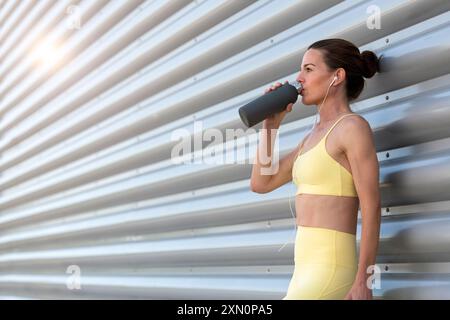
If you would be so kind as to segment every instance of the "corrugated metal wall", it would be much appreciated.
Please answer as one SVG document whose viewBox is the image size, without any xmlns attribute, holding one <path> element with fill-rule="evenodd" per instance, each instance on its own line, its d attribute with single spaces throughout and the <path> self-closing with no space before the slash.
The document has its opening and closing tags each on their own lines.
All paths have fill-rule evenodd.
<svg viewBox="0 0 450 320">
<path fill-rule="evenodd" d="M 29 298 L 282 299 L 293 271 L 294 224 L 287 197 L 295 191 L 291 183 L 265 195 L 249 191 L 250 164 L 196 161 L 175 165 L 170 154 L 179 141 L 173 139 L 174 132 L 184 129 L 192 138 L 201 134 L 195 124 L 202 123 L 202 129 L 245 129 L 239 118 L 237 108 L 258 96 L 274 81 L 295 80 L 305 48 L 315 40 L 340 36 L 382 56 L 382 72 L 369 80 L 361 98 L 350 106 L 369 121 L 374 132 L 379 160 L 383 215 L 378 263 L 382 271 L 380 287 L 374 290 L 375 299 L 450 298 L 450 0 L 339 1 L 335 0 L 212 0 L 208 1 L 82 0 L 0 0 L 0 212 L 0 298 Z M 315 109 L 296 104 L 280 128 L 280 151 L 283 156 L 297 145 L 314 121 Z M 228 143 L 213 140 L 212 147 L 230 152 L 251 147 L 247 160 L 254 158 L 255 134 L 229 139 Z M 379 28 L 369 28 L 371 19 L 380 11 Z M 193 156 L 201 157 L 201 148 Z"/>
</svg>

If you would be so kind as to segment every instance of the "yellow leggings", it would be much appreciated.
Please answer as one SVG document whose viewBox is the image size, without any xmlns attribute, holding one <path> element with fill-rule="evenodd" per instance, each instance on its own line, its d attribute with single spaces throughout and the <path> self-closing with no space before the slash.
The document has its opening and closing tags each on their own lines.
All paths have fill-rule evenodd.
<svg viewBox="0 0 450 320">
<path fill-rule="evenodd" d="M 357 269 L 356 248 L 356 236 L 352 234 L 330 229 L 314 227 L 298 226 L 296 235 L 294 259 L 295 267 L 293 275 L 290 281 L 287 293 L 283 300 L 302 299 L 312 300 L 313 299 L 331 299 L 333 300 L 344 299 L 353 284 L 356 274 Z"/>
</svg>

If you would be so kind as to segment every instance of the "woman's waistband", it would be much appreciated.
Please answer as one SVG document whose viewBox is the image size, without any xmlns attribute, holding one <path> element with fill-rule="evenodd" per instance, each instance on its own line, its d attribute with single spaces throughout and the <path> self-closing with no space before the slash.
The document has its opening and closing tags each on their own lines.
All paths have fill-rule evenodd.
<svg viewBox="0 0 450 320">
<path fill-rule="evenodd" d="M 304 226 L 298 225 L 297 226 L 297 230 L 301 229 L 305 231 L 303 232 L 307 232 L 309 231 L 317 233 L 319 232 L 331 234 L 337 234 L 342 237 L 346 237 L 350 239 L 356 239 L 356 235 L 354 234 L 341 231 L 333 229 L 321 227 Z"/>
<path fill-rule="evenodd" d="M 332 229 L 316 227 L 298 226 L 297 230 L 295 246 L 295 254 L 294 258 L 296 263 L 334 264 L 352 268 L 356 268 L 357 264 L 356 255 L 356 235 Z"/>
</svg>

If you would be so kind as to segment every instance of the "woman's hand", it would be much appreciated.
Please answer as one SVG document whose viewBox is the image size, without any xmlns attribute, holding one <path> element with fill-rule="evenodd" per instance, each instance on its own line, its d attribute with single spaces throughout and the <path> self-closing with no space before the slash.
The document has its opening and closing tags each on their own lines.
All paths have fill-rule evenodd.
<svg viewBox="0 0 450 320">
<path fill-rule="evenodd" d="M 372 291 L 365 282 L 355 282 L 350 290 L 347 294 L 345 298 L 345 300 L 373 300 Z"/>
<path fill-rule="evenodd" d="M 293 103 L 289 103 L 291 104 L 288 104 L 285 110 L 267 117 L 263 122 L 263 128 L 271 129 L 274 128 L 279 128 L 280 125 L 287 112 L 291 112 L 292 111 Z M 281 86 L 283 85 L 279 82 L 277 82 L 277 83 L 266 89 L 265 90 L 265 94 L 275 90 Z M 289 82 L 285 81 L 285 84 Z"/>
</svg>

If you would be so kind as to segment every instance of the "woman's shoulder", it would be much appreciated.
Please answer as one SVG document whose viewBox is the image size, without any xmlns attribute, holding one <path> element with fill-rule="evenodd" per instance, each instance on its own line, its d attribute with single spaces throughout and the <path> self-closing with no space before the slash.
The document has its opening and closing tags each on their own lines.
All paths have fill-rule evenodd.
<svg viewBox="0 0 450 320">
<path fill-rule="evenodd" d="M 341 126 L 345 126 L 347 130 L 352 130 L 365 129 L 370 128 L 370 125 L 368 121 L 361 115 L 357 113 L 348 113 L 349 116 L 345 116 L 342 120 L 342 122 Z"/>
<path fill-rule="evenodd" d="M 366 143 L 369 139 L 373 140 L 373 133 L 369 122 L 361 115 L 355 113 L 355 116 L 348 116 L 343 119 L 342 124 L 339 131 L 339 139 L 342 143 L 344 145 L 344 149 L 349 148 L 356 144 L 362 143 Z"/>
<path fill-rule="evenodd" d="M 361 115 L 353 112 L 354 113 L 347 113 L 341 116 L 331 127 L 332 128 L 327 129 L 327 132 L 334 131 L 338 131 L 335 133 L 336 137 L 339 141 L 345 138 L 348 138 L 348 135 L 359 131 L 364 129 L 365 127 L 370 126 L 367 120 Z"/>
</svg>

